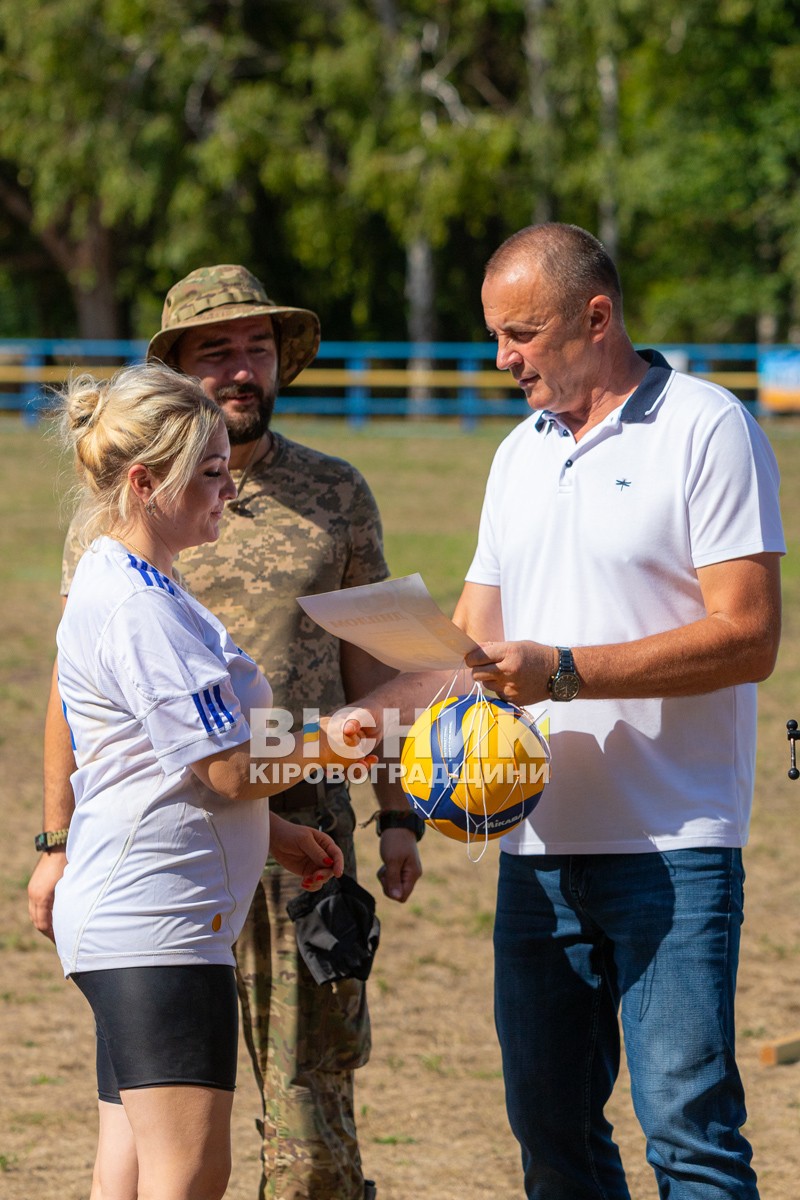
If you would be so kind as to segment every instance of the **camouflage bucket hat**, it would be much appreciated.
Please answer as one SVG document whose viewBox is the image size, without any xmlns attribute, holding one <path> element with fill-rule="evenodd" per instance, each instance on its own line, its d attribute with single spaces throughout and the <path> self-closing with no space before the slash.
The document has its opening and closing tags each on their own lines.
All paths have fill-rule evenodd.
<svg viewBox="0 0 800 1200">
<path fill-rule="evenodd" d="M 313 360 L 319 348 L 320 326 L 318 316 L 310 310 L 276 305 L 268 296 L 261 282 L 244 267 L 236 265 L 217 265 L 196 270 L 173 286 L 167 294 L 162 314 L 162 327 L 148 345 L 147 360 L 164 359 L 184 331 L 206 324 L 261 315 L 270 317 L 280 328 L 279 386 L 286 386 Z"/>
</svg>

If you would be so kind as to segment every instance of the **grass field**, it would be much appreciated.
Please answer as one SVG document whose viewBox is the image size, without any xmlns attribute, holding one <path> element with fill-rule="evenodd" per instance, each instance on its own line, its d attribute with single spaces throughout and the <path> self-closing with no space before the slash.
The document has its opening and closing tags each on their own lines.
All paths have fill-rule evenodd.
<svg viewBox="0 0 800 1200">
<path fill-rule="evenodd" d="M 84 1003 L 61 977 L 53 948 L 33 932 L 27 921 L 25 885 L 34 861 L 32 838 L 40 826 L 41 726 L 59 610 L 58 581 L 62 532 L 56 497 L 58 469 L 53 449 L 38 433 L 10 418 L 0 423 L 0 583 L 4 634 L 0 647 L 0 746 L 5 842 L 0 888 L 4 919 L 0 935 L 0 1195 L 9 1200 L 75 1200 L 87 1196 L 95 1129 L 91 1023 Z M 499 1064 L 491 1017 L 491 931 L 496 854 L 488 853 L 478 867 L 467 861 L 463 848 L 430 832 L 422 844 L 426 874 L 408 905 L 402 908 L 379 901 L 384 935 L 370 986 L 374 1031 L 373 1059 L 359 1075 L 358 1110 L 365 1167 L 379 1180 L 381 1200 L 480 1200 L 521 1195 L 517 1151 L 505 1125 Z M 785 721 L 800 716 L 799 648 L 800 423 L 787 419 L 765 425 L 782 465 L 784 513 L 790 550 L 784 569 L 784 638 L 777 671 L 762 687 L 758 781 L 751 843 L 747 851 L 747 910 L 739 995 L 739 1050 L 749 1096 L 749 1123 L 765 1200 L 796 1200 L 800 1170 L 800 1063 L 772 1069 L 758 1064 L 761 1043 L 800 1031 L 800 884 L 797 871 L 800 785 L 789 783 Z M 390 565 L 395 576 L 419 570 L 443 610 L 451 612 L 472 553 L 486 474 L 495 447 L 509 426 L 490 423 L 467 437 L 454 424 L 377 425 L 355 433 L 339 422 L 281 420 L 277 425 L 291 436 L 347 458 L 363 469 L 383 512 Z M 253 1126 L 255 1096 L 244 1061 L 235 1109 L 235 1168 L 228 1195 L 237 1200 L 253 1200 L 258 1148 Z M 623 1072 L 613 1109 L 635 1200 L 655 1200 L 656 1188 L 646 1166 Z M 377 863 L 377 840 L 369 828 L 358 835 L 363 881 L 370 887 Z M 365 791 L 356 798 L 362 818 L 372 809 Z"/>
</svg>

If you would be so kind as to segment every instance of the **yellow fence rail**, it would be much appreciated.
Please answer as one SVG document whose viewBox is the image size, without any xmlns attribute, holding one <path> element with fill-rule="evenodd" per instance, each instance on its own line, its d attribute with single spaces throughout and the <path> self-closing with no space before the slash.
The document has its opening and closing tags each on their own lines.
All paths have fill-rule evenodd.
<svg viewBox="0 0 800 1200">
<path fill-rule="evenodd" d="M 465 384 L 483 390 L 517 390 L 518 385 L 509 374 L 494 370 L 479 370 L 468 373 L 462 371 L 412 368 L 347 370 L 309 367 L 289 386 L 306 388 L 350 388 L 355 387 L 390 388 L 408 391 L 419 388 L 438 389 L 462 388 Z M 109 378 L 120 366 L 100 363 L 86 363 L 79 366 L 55 365 L 28 366 L 20 364 L 4 364 L 0 362 L 0 383 L 57 385 L 64 383 L 72 372 L 86 372 L 98 378 Z M 757 372 L 718 371 L 696 373 L 701 377 L 729 388 L 756 389 L 759 378 Z"/>
<path fill-rule="evenodd" d="M 280 412 L 344 416 L 355 426 L 377 416 L 456 416 L 466 428 L 488 415 L 523 416 L 527 410 L 522 394 L 511 376 L 494 367 L 494 347 L 487 343 L 438 343 L 423 347 L 402 343 L 324 342 L 315 362 L 281 395 Z M 146 343 L 135 341 L 28 340 L 0 341 L 0 408 L 36 419 L 47 403 L 47 390 L 61 385 L 72 372 L 86 372 L 105 379 L 126 363 L 141 361 Z M 672 365 L 731 389 L 747 404 L 754 405 L 763 384 L 759 347 L 747 345 L 660 346 Z"/>
</svg>

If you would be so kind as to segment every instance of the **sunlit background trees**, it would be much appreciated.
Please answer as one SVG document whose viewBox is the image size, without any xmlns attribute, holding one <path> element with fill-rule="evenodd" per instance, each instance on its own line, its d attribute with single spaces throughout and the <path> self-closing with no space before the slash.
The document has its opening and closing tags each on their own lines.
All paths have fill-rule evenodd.
<svg viewBox="0 0 800 1200">
<path fill-rule="evenodd" d="M 578 222 L 600 235 L 620 262 L 632 335 L 657 341 L 800 341 L 800 3 L 782 0 L 229 0 L 0 0 L 0 336 L 144 336 L 157 324 L 163 292 L 176 278 L 206 261 L 242 261 L 263 277 L 276 297 L 318 308 L 327 338 L 483 339 L 478 289 L 484 261 L 500 240 L 524 224 L 547 218 Z"/>
</svg>

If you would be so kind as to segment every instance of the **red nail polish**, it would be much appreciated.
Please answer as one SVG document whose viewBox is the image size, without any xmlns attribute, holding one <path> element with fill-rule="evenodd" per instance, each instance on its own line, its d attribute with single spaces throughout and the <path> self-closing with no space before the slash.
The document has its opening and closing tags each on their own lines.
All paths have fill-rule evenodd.
<svg viewBox="0 0 800 1200">
<path fill-rule="evenodd" d="M 331 857 L 327 857 L 323 859 L 323 866 L 329 867 L 333 865 L 334 861 Z"/>
</svg>

